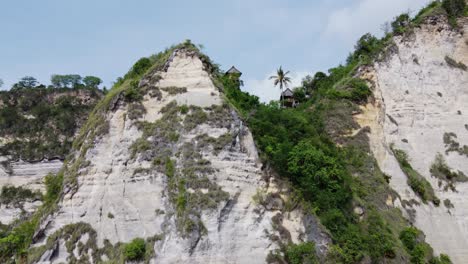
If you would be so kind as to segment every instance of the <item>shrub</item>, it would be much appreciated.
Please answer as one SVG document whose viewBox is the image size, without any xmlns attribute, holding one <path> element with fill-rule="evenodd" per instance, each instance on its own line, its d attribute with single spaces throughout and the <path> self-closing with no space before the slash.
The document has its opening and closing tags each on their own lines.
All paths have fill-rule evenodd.
<svg viewBox="0 0 468 264">
<path fill-rule="evenodd" d="M 414 227 L 405 227 L 400 233 L 399 237 L 403 244 L 406 250 L 411 256 L 411 263 L 422 264 L 427 263 L 427 261 L 431 256 L 432 253 L 428 244 L 424 242 L 424 236 L 422 232 Z"/>
<path fill-rule="evenodd" d="M 125 245 L 124 250 L 124 255 L 126 260 L 134 261 L 141 260 L 144 258 L 146 251 L 146 247 L 145 242 L 146 241 L 141 238 L 135 238 L 129 243 Z"/>
<path fill-rule="evenodd" d="M 418 243 L 418 237 L 419 237 L 421 233 L 419 230 L 414 227 L 406 227 L 406 228 L 402 230 L 399 237 L 406 249 L 409 249 L 407 250 L 411 251 L 415 248 L 417 243 Z"/>
<path fill-rule="evenodd" d="M 429 263 L 430 264 L 452 264 L 452 262 L 449 257 L 448 255 L 442 254 L 438 257 L 435 257 L 430 260 Z"/>
<path fill-rule="evenodd" d="M 395 244 L 392 233 L 387 223 L 385 223 L 381 216 L 374 210 L 370 210 L 367 221 L 368 225 L 367 227 L 368 233 L 367 240 L 369 252 L 373 260 L 377 260 L 383 257 L 391 258 L 395 258 L 395 250 L 394 252 Z"/>
<path fill-rule="evenodd" d="M 56 201 L 59 197 L 62 190 L 63 178 L 63 173 L 59 172 L 57 175 L 49 174 L 44 178 L 44 180 L 46 187 L 45 201 L 49 203 L 52 203 Z"/>
<path fill-rule="evenodd" d="M 179 108 L 181 114 L 187 114 L 189 111 L 189 107 L 186 105 L 181 105 Z"/>
<path fill-rule="evenodd" d="M 136 89 L 138 88 L 130 87 L 123 92 L 124 98 L 126 102 L 135 102 L 139 101 L 143 99 L 143 97 L 139 90 Z"/>
<path fill-rule="evenodd" d="M 403 34 L 407 29 L 410 23 L 410 18 L 408 13 L 404 13 L 396 17 L 394 21 L 391 24 L 394 34 L 399 35 Z"/>
<path fill-rule="evenodd" d="M 285 257 L 288 263 L 291 264 L 318 264 L 319 262 L 315 254 L 315 244 L 312 242 L 304 242 L 306 243 L 296 244 L 289 244 L 286 248 L 285 253 Z"/>
<path fill-rule="evenodd" d="M 150 59 L 145 57 L 140 59 L 132 66 L 132 67 L 130 71 L 128 72 L 124 78 L 134 78 L 140 76 L 144 73 L 150 68 L 152 64 Z"/>
<path fill-rule="evenodd" d="M 444 181 L 453 183 L 456 182 L 464 182 L 468 181 L 468 178 L 463 172 L 459 171 L 458 173 L 452 171 L 445 161 L 443 157 L 439 152 L 436 156 L 435 160 L 431 166 L 430 171 L 430 172 L 432 176 Z"/>
<path fill-rule="evenodd" d="M 349 81 L 348 85 L 353 88 L 352 89 L 351 96 L 352 100 L 356 101 L 357 102 L 365 102 L 367 99 L 371 94 L 371 93 L 370 89 L 365 81 L 360 79 L 354 78 Z"/>
</svg>

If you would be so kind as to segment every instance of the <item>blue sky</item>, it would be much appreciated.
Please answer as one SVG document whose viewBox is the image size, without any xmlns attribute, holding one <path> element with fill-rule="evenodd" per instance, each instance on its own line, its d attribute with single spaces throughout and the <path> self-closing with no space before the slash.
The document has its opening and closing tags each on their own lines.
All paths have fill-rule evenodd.
<svg viewBox="0 0 468 264">
<path fill-rule="evenodd" d="M 264 0 L 233 0 L 229 1 L 211 0 L 187 1 L 177 0 L 166 1 L 152 0 L 82 0 L 68 1 L 58 0 L 0 1 L 0 78 L 5 82 L 3 89 L 8 88 L 21 77 L 27 75 L 34 76 L 44 83 L 49 83 L 50 74 L 65 74 L 96 75 L 103 79 L 108 88 L 116 78 L 123 75 L 138 58 L 158 52 L 171 45 L 190 39 L 195 43 L 204 45 L 206 53 L 225 70 L 233 64 L 244 73 L 245 90 L 258 95 L 264 100 L 276 99 L 279 93 L 266 78 L 280 65 L 291 72 L 296 85 L 305 74 L 312 74 L 318 70 L 324 71 L 344 61 L 359 37 L 367 32 L 380 34 L 381 24 L 406 11 L 417 11 L 430 0 L 298 0 L 294 1 Z"/>
</svg>

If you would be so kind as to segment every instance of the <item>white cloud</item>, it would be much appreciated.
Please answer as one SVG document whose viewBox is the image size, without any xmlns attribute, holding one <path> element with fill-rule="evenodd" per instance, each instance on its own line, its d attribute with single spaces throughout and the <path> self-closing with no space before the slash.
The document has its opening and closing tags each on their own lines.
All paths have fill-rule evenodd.
<svg viewBox="0 0 468 264">
<path fill-rule="evenodd" d="M 330 14 L 328 20 L 323 36 L 327 39 L 334 38 L 340 41 L 344 41 L 348 44 L 353 43 L 362 35 L 368 32 L 376 35 L 380 32 L 381 25 L 392 20 L 397 15 L 409 11 L 415 12 L 431 1 L 429 0 L 391 0 L 359 0 L 357 4 L 339 9 Z"/>
<path fill-rule="evenodd" d="M 259 96 L 262 102 L 268 102 L 272 100 L 278 100 L 280 96 L 280 90 L 278 86 L 275 87 L 272 80 L 269 79 L 270 76 L 275 75 L 275 71 L 270 73 L 260 80 L 256 79 L 251 79 L 244 81 L 245 87 L 244 85 L 243 90 L 255 95 Z M 292 81 L 289 87 L 293 88 L 301 85 L 301 81 L 306 75 L 311 73 L 304 71 L 291 72 L 290 75 Z"/>
</svg>

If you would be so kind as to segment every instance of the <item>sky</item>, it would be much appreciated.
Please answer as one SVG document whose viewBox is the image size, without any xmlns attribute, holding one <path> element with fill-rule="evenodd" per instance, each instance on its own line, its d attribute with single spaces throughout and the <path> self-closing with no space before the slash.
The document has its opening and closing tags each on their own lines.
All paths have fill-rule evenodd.
<svg viewBox="0 0 468 264">
<path fill-rule="evenodd" d="M 172 45 L 191 39 L 193 43 L 203 44 L 205 53 L 226 70 L 233 65 L 243 72 L 244 90 L 257 95 L 264 101 L 279 98 L 279 89 L 274 87 L 268 78 L 280 66 L 290 71 L 293 82 L 291 86 L 298 86 L 305 75 L 327 70 L 344 62 L 359 37 L 368 32 L 381 36 L 381 25 L 401 13 L 409 11 L 414 13 L 431 0 L 297 0 L 292 1 L 268 0 L 233 0 L 229 1 L 211 0 L 132 0 L 68 0 L 22 0 L 12 1 L 0 0 L 0 77 L 4 82 L 2 89 L 7 89 L 25 75 L 34 76 L 42 83 L 48 84 L 52 74 L 69 74 L 92 75 L 100 77 L 108 88 L 117 77 L 124 75 L 136 60 L 158 52 Z"/>
</svg>

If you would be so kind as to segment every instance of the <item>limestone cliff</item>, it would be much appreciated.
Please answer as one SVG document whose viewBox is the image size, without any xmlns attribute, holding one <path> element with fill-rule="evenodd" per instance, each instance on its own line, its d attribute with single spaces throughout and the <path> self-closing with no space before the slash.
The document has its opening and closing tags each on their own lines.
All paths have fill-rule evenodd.
<svg viewBox="0 0 468 264">
<path fill-rule="evenodd" d="M 145 261 L 151 263 L 265 263 L 269 253 L 279 248 L 282 243 L 306 241 L 315 241 L 319 254 L 325 252 L 330 239 L 313 215 L 305 215 L 300 209 L 284 210 L 288 202 L 288 187 L 262 169 L 251 133 L 233 108 L 224 101 L 222 92 L 215 86 L 205 63 L 198 52 L 182 48 L 173 50 L 165 64 L 148 71 L 139 82 L 130 85 L 142 92 L 142 98 L 133 101 L 127 89 L 108 99 L 110 105 L 102 114 L 102 121 L 95 124 L 105 127 L 100 133 L 89 132 L 83 137 L 81 148 L 75 150 L 75 158 L 67 164 L 65 175 L 66 185 L 57 210 L 42 223 L 33 246 L 36 253 L 32 259 L 38 263 L 59 263 L 79 260 L 93 262 L 122 259 L 118 247 L 138 237 L 146 239 L 147 253 Z"/>
<path fill-rule="evenodd" d="M 467 153 L 468 135 L 468 73 L 466 67 L 468 63 L 468 39 L 466 33 L 468 26 L 466 18 L 458 20 L 459 28 L 455 29 L 447 23 L 445 16 L 432 16 L 410 32 L 393 38 L 395 45 L 391 47 L 391 54 L 384 60 L 361 70 L 361 76 L 373 84 L 374 101 L 362 109 L 363 113 L 355 117 L 362 127 L 370 126 L 370 145 L 381 169 L 391 177 L 390 186 L 400 194 L 399 206 L 416 227 L 425 232 L 427 241 L 433 246 L 436 253 L 447 253 L 454 263 L 465 263 L 468 258 L 468 204 L 466 200 L 468 193 L 468 184 L 464 175 L 468 175 L 468 157 Z M 402 169 L 391 149 L 403 150 L 407 154 L 409 162 L 415 171 L 421 175 L 430 183 L 438 199 L 433 203 L 423 201 L 408 184 L 407 176 Z"/>
</svg>

